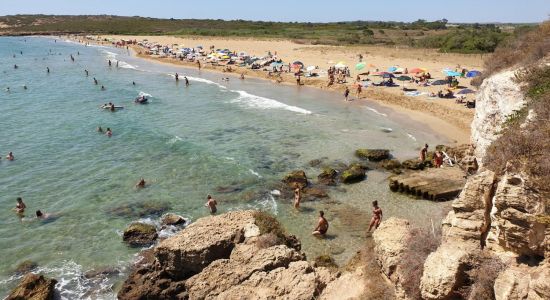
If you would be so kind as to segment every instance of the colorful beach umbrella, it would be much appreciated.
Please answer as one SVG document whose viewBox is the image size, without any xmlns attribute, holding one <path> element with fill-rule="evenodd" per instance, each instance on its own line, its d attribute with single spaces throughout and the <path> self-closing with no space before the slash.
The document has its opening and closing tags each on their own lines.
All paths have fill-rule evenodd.
<svg viewBox="0 0 550 300">
<path fill-rule="evenodd" d="M 381 76 L 384 78 L 396 78 L 394 77 L 396 76 L 391 73 L 386 73 Z"/>
<path fill-rule="evenodd" d="M 366 65 L 366 64 L 362 62 L 357 64 L 356 63 L 355 69 L 358 70 L 362 70 Z"/>
<path fill-rule="evenodd" d="M 341 61 L 339 62 L 334 66 L 337 68 L 344 68 L 346 67 L 345 62 Z"/>
<path fill-rule="evenodd" d="M 475 91 L 470 89 L 464 89 L 460 91 L 456 94 L 468 94 L 475 93 Z"/>
<path fill-rule="evenodd" d="M 395 66 L 390 67 L 388 68 L 388 72 L 394 72 L 399 68 Z"/>
<path fill-rule="evenodd" d="M 283 65 L 283 63 L 281 62 L 273 62 L 269 65 L 272 67 L 279 67 Z"/>
<path fill-rule="evenodd" d="M 461 76 L 461 73 L 459 72 L 454 71 L 450 70 L 444 70 L 443 73 L 447 75 L 445 76 L 453 76 L 451 77 Z"/>
<path fill-rule="evenodd" d="M 423 68 L 414 68 L 410 70 L 409 69 L 409 73 L 424 73 L 428 71 L 427 69 Z"/>
<path fill-rule="evenodd" d="M 472 70 L 472 71 L 467 72 L 466 77 L 470 78 L 480 76 L 481 74 L 481 72 L 476 70 Z"/>
<path fill-rule="evenodd" d="M 403 76 L 405 75 L 401 76 L 400 76 L 396 78 L 397 80 L 402 81 L 410 81 L 412 78 L 408 76 Z"/>
</svg>

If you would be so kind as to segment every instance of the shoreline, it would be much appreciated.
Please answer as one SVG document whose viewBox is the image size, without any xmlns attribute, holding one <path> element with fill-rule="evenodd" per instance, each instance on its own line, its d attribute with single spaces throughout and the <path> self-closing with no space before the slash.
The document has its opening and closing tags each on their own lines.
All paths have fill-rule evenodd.
<svg viewBox="0 0 550 300">
<path fill-rule="evenodd" d="M 423 103 L 419 108 L 416 101 L 406 96 L 392 94 L 379 89 L 367 88 L 359 98 L 354 97 L 351 102 L 359 100 L 379 105 L 392 111 L 397 114 L 404 116 L 429 128 L 442 136 L 450 142 L 450 146 L 454 145 L 470 143 L 470 124 L 473 117 L 473 111 L 470 117 L 465 114 L 457 117 L 455 111 L 445 109 L 445 106 L 434 103 Z M 274 84 L 294 85 L 295 79 L 292 74 L 283 74 L 281 83 L 266 77 L 262 71 L 257 71 L 235 66 L 233 72 L 227 72 L 222 70 L 223 66 L 214 66 L 207 64 L 201 64 L 201 70 L 218 74 L 222 74 L 238 78 L 242 72 L 247 76 L 270 82 Z M 133 56 L 153 62 L 163 64 L 182 66 L 186 68 L 197 68 L 195 63 L 168 58 L 153 57 L 139 52 L 144 48 L 134 45 L 130 45 L 130 52 Z M 351 85 L 337 85 L 330 87 L 325 87 L 325 80 L 317 78 L 315 79 L 302 77 L 302 86 L 343 94 L 345 87 Z M 442 113 L 443 118 L 436 115 Z M 462 121 L 466 118 L 468 122 Z"/>
</svg>

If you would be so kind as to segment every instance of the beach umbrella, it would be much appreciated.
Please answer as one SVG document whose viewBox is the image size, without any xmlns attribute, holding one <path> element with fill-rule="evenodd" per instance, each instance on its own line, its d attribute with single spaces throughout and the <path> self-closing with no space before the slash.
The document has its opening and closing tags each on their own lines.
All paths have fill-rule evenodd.
<svg viewBox="0 0 550 300">
<path fill-rule="evenodd" d="M 467 72 L 466 77 L 470 78 L 472 77 L 476 77 L 482 74 L 481 73 L 481 72 L 476 70 L 472 70 L 472 71 Z"/>
<path fill-rule="evenodd" d="M 444 73 L 448 76 L 456 77 L 457 76 L 461 76 L 461 73 L 450 70 L 444 70 L 443 73 Z"/>
<path fill-rule="evenodd" d="M 304 66 L 304 64 L 303 63 L 299 61 L 296 61 L 291 64 L 293 65 L 300 65 L 301 67 L 299 68 L 303 68 Z"/>
<path fill-rule="evenodd" d="M 400 74 L 404 73 L 404 69 L 402 68 L 396 68 L 393 72 L 393 73 L 397 73 Z"/>
<path fill-rule="evenodd" d="M 464 89 L 460 91 L 456 94 L 468 94 L 475 93 L 475 91 L 470 89 Z"/>
<path fill-rule="evenodd" d="M 430 84 L 433 85 L 443 85 L 447 84 L 447 81 L 445 80 L 438 80 L 434 81 Z"/>
<path fill-rule="evenodd" d="M 372 75 L 377 76 L 384 76 L 386 74 L 391 74 L 391 73 L 380 71 L 382 72 L 376 72 L 372 73 Z"/>
<path fill-rule="evenodd" d="M 362 62 L 357 64 L 356 63 L 355 69 L 358 70 L 362 70 L 366 65 L 366 64 Z"/>
<path fill-rule="evenodd" d="M 372 64 L 369 64 L 369 67 L 372 68 L 376 68 L 376 65 Z"/>
<path fill-rule="evenodd" d="M 395 75 L 394 75 L 390 73 L 386 73 L 381 76 L 384 78 L 395 78 Z"/>
<path fill-rule="evenodd" d="M 427 69 L 423 68 L 414 68 L 410 70 L 409 69 L 409 73 L 423 73 L 427 72 Z"/>
<path fill-rule="evenodd" d="M 388 68 L 388 72 L 393 72 L 398 69 L 396 68 L 398 67 L 393 66 Z"/>
<path fill-rule="evenodd" d="M 309 72 L 310 72 L 316 69 L 316 67 L 314 66 L 309 66 L 305 69 Z"/>
<path fill-rule="evenodd" d="M 396 78 L 397 80 L 402 81 L 410 81 L 412 78 L 408 76 L 403 76 L 405 75 L 401 76 L 400 76 Z"/>
</svg>

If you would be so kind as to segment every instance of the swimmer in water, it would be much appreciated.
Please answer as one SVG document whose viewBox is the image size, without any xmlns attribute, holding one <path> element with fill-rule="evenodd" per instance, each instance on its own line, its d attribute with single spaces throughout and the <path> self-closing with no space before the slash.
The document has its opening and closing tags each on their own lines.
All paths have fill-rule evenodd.
<svg viewBox="0 0 550 300">
<path fill-rule="evenodd" d="M 217 211 L 217 201 L 210 195 L 208 195 L 207 198 L 207 202 L 205 203 L 205 207 L 208 207 L 210 210 L 211 214 L 215 214 Z"/>
<path fill-rule="evenodd" d="M 23 89 L 26 90 L 27 90 L 27 86 L 25 85 L 23 85 Z"/>
<path fill-rule="evenodd" d="M 98 126 L 96 130 L 97 132 L 102 133 L 104 132 L 101 126 Z"/>
<path fill-rule="evenodd" d="M 47 73 L 50 73 L 50 71 L 49 67 L 45 68 L 47 69 Z"/>
<path fill-rule="evenodd" d="M 373 227 L 376 229 L 378 228 L 381 222 L 383 214 L 381 209 L 378 205 L 378 203 L 376 200 L 372 202 L 373 208 L 372 213 L 373 211 L 373 213 L 368 231 L 369 233 Z"/>
<path fill-rule="evenodd" d="M 10 151 L 6 157 L 7 160 L 12 161 L 14 160 L 14 156 L 12 152 Z"/>
<path fill-rule="evenodd" d="M 89 74 L 88 70 L 84 69 L 86 70 L 84 70 L 87 77 Z"/>
<path fill-rule="evenodd" d="M 179 81 L 179 74 L 177 73 L 175 73 L 175 80 L 178 81 Z"/>
<path fill-rule="evenodd" d="M 18 67 L 15 63 L 14 68 L 14 69 L 18 69 Z"/>
<path fill-rule="evenodd" d="M 99 84 L 98 83 L 97 79 L 95 77 L 93 78 L 94 80 L 95 85 Z"/>
<path fill-rule="evenodd" d="M 294 206 L 295 208 L 299 208 L 301 200 L 301 191 L 299 186 L 296 186 L 296 187 L 294 191 Z"/>
<path fill-rule="evenodd" d="M 106 89 L 105 88 L 102 84 L 101 89 L 102 91 Z"/>
<path fill-rule="evenodd" d="M 21 197 L 17 197 L 16 201 L 17 201 L 16 207 L 14 209 L 17 213 L 22 214 L 26 208 L 26 204 L 23 201 Z"/>
<path fill-rule="evenodd" d="M 132 82 L 132 83 L 135 87 L 136 83 L 133 81 Z"/>
<path fill-rule="evenodd" d="M 106 133 L 105 134 L 109 137 L 113 136 L 112 135 L 112 132 L 110 128 L 107 128 Z"/>
<path fill-rule="evenodd" d="M 145 178 L 141 178 L 135 186 L 137 188 L 144 188 L 146 183 L 144 179 Z"/>
<path fill-rule="evenodd" d="M 244 73 L 241 73 L 240 78 L 242 80 L 246 79 L 245 78 Z"/>
<path fill-rule="evenodd" d="M 108 64 L 110 68 L 112 64 L 111 60 L 108 60 Z"/>
<path fill-rule="evenodd" d="M 117 69 L 119 66 L 119 61 L 117 60 L 116 65 Z"/>
</svg>

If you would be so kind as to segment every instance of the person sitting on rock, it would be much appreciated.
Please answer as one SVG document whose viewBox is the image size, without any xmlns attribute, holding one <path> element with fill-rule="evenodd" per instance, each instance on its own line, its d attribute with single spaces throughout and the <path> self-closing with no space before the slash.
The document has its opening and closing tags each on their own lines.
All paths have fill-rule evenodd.
<svg viewBox="0 0 550 300">
<path fill-rule="evenodd" d="M 381 208 L 378 206 L 378 202 L 376 200 L 372 202 L 373 208 L 373 213 L 368 231 L 369 233 L 371 230 L 373 226 L 376 230 L 379 226 L 383 215 Z"/>
<path fill-rule="evenodd" d="M 323 211 L 319 211 L 319 218 L 317 227 L 316 227 L 312 233 L 312 235 L 321 237 L 325 236 L 326 232 L 328 231 L 329 225 L 328 221 L 324 218 L 324 213 Z"/>
<path fill-rule="evenodd" d="M 217 211 L 217 206 L 216 208 L 217 202 L 211 195 L 208 195 L 207 198 L 207 203 L 205 203 L 205 207 L 208 207 L 210 210 L 211 214 L 215 214 Z"/>
</svg>

